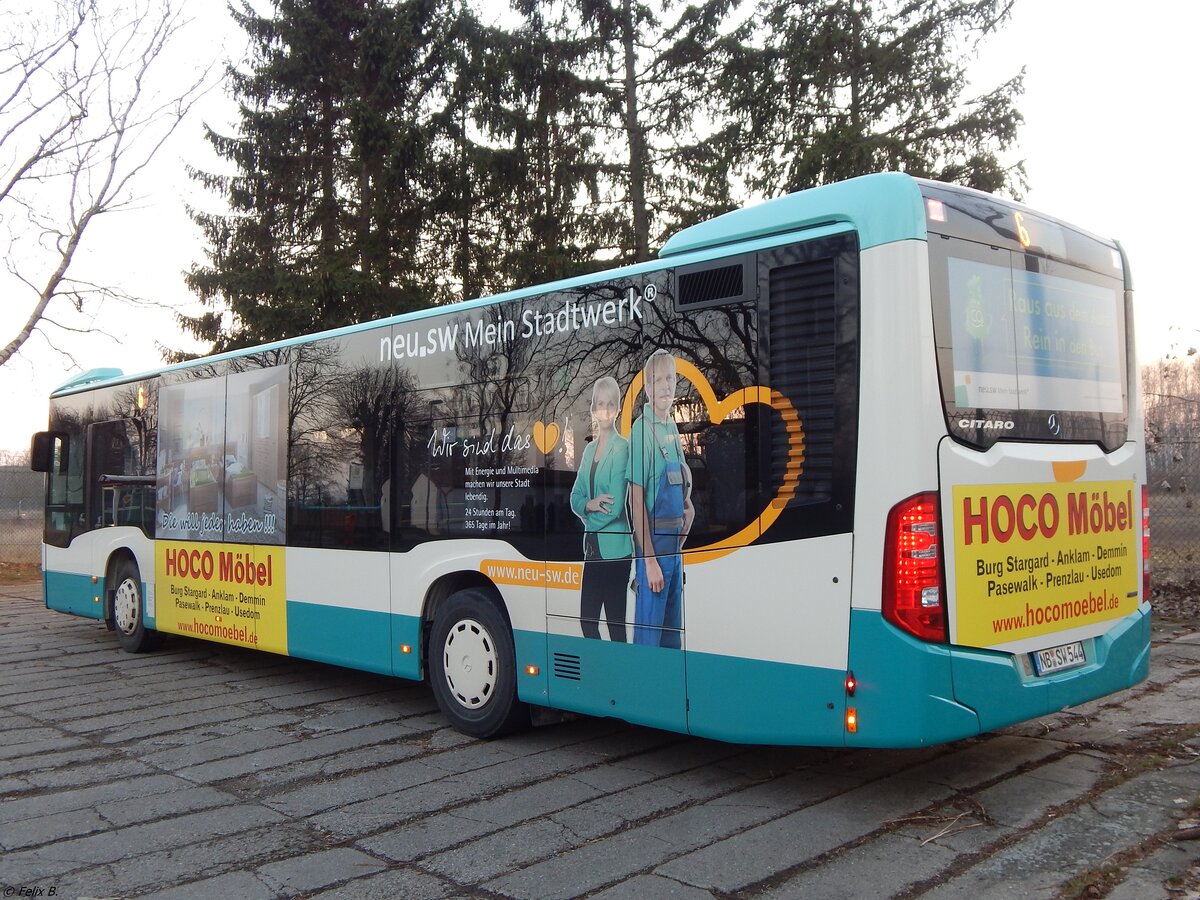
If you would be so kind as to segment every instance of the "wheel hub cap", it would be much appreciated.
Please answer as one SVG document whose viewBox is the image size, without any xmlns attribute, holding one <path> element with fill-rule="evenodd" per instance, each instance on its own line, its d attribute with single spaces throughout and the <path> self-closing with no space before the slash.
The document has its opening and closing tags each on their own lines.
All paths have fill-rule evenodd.
<svg viewBox="0 0 1200 900">
<path fill-rule="evenodd" d="M 114 616 L 116 625 L 124 634 L 132 635 L 137 628 L 139 612 L 139 592 L 137 587 L 131 579 L 126 579 L 117 587 L 114 598 Z"/>
<path fill-rule="evenodd" d="M 446 638 L 443 656 L 446 680 L 451 693 L 459 704 L 468 709 L 477 709 L 485 705 L 494 693 L 497 675 L 497 657 L 494 642 L 490 634 L 479 622 L 472 619 L 463 619 L 454 624 Z"/>
</svg>

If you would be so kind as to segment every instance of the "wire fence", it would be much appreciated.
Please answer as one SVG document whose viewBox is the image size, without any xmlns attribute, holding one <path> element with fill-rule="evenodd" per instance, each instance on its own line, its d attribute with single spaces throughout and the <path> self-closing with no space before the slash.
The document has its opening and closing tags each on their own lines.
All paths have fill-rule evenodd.
<svg viewBox="0 0 1200 900">
<path fill-rule="evenodd" d="M 1194 578 L 1200 575 L 1200 512 L 1197 491 L 1200 486 L 1200 437 L 1175 440 L 1160 440 L 1150 446 L 1147 456 L 1147 478 L 1150 489 L 1151 550 L 1152 572 L 1155 578 Z"/>
<path fill-rule="evenodd" d="M 1148 479 L 1150 486 L 1152 571 L 1156 579 L 1200 578 L 1200 438 L 1191 440 L 1157 443 L 1147 455 Z M 0 466 L 0 572 L 36 574 L 40 559 L 40 543 L 43 520 L 43 475 L 19 466 Z"/>
<path fill-rule="evenodd" d="M 13 576 L 25 574 L 36 577 L 40 563 L 40 545 L 43 521 L 44 476 L 21 466 L 0 466 L 0 573 Z"/>
</svg>

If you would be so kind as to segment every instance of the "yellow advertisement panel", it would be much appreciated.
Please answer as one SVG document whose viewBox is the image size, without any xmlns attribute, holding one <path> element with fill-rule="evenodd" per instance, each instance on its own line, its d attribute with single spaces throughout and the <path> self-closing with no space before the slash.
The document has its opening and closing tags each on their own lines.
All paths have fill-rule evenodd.
<svg viewBox="0 0 1200 900">
<path fill-rule="evenodd" d="M 284 548 L 276 546 L 160 541 L 156 545 L 156 630 L 279 653 L 287 654 L 287 633 Z"/>
<path fill-rule="evenodd" d="M 969 646 L 994 647 L 1125 616 L 1137 609 L 1140 575 L 1136 544 L 1140 534 L 1132 482 L 1077 482 L 1071 483 L 958 486 L 953 489 L 955 584 L 956 593 L 953 643 Z"/>
</svg>

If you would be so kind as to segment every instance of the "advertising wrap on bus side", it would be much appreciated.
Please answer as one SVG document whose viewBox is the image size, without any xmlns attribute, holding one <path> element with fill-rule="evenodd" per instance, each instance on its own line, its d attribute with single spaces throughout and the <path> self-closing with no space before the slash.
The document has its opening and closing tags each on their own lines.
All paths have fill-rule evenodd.
<svg viewBox="0 0 1200 900">
<path fill-rule="evenodd" d="M 891 172 L 779 197 L 681 230 L 650 261 L 193 360 L 128 377 L 111 368 L 81 374 L 55 392 L 33 462 L 47 477 L 43 556 L 46 606 L 107 623 L 126 652 L 151 652 L 168 633 L 427 682 L 446 719 L 465 734 L 488 739 L 553 718 L 547 708 L 736 742 L 906 748 L 965 738 L 1122 690 L 1146 678 L 1149 669 L 1148 538 L 1142 417 L 1131 338 L 1132 292 L 1120 246 L 1000 198 Z"/>
<path fill-rule="evenodd" d="M 155 544 L 155 572 L 157 587 L 153 606 L 146 611 L 154 617 L 156 630 L 283 654 L 288 653 L 285 566 L 285 550 L 279 546 L 208 543 L 160 540 Z"/>
</svg>

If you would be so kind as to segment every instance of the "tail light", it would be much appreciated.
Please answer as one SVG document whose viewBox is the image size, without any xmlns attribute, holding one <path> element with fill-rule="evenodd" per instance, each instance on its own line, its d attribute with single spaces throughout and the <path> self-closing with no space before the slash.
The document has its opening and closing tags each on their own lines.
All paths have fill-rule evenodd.
<svg viewBox="0 0 1200 900">
<path fill-rule="evenodd" d="M 1150 556 L 1150 532 L 1148 486 L 1142 485 L 1142 557 L 1143 561 L 1142 584 L 1142 601 L 1147 602 L 1150 598 L 1151 586 L 1150 573 L 1151 569 Z"/>
<path fill-rule="evenodd" d="M 884 619 L 923 641 L 946 642 L 945 596 L 940 555 L 940 532 L 937 493 L 929 492 L 913 496 L 896 505 L 889 514 L 886 535 L 882 608 Z"/>
</svg>

